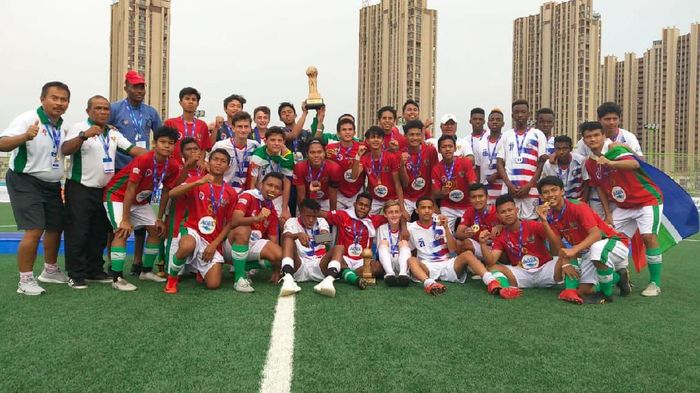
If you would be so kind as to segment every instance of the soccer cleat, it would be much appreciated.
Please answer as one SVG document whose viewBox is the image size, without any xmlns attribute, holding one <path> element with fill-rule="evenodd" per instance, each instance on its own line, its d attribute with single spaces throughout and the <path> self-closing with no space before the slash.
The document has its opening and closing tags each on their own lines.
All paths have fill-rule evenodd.
<svg viewBox="0 0 700 393">
<path fill-rule="evenodd" d="M 335 297 L 336 291 L 334 287 L 333 283 L 335 279 L 331 276 L 326 276 L 321 282 L 314 287 L 314 292 L 324 296 L 331 297 Z"/>
<path fill-rule="evenodd" d="M 402 287 L 408 287 L 410 283 L 410 280 L 408 276 L 406 275 L 399 275 L 397 278 L 397 286 Z"/>
<path fill-rule="evenodd" d="M 612 296 L 607 296 L 605 295 L 601 292 L 595 292 L 594 294 L 587 296 L 586 297 L 584 301 L 585 304 L 595 304 L 600 305 L 607 304 L 613 302 L 613 300 Z"/>
<path fill-rule="evenodd" d="M 238 279 L 238 281 L 234 284 L 234 288 L 237 292 L 246 293 L 250 293 L 254 292 L 254 289 L 250 284 L 248 280 L 242 277 Z"/>
<path fill-rule="evenodd" d="M 121 291 L 134 291 L 138 288 L 132 284 L 128 282 L 122 277 L 118 277 L 117 280 L 112 282 L 112 288 Z"/>
<path fill-rule="evenodd" d="M 292 295 L 297 293 L 302 290 L 296 283 L 292 275 L 290 274 L 285 274 L 281 280 L 283 283 L 280 292 L 280 296 L 287 296 Z"/>
<path fill-rule="evenodd" d="M 629 272 L 627 268 L 622 268 L 617 271 L 619 275 L 619 280 L 617 285 L 620 289 L 620 296 L 625 297 L 623 296 L 628 296 L 631 292 L 631 287 L 629 277 Z"/>
<path fill-rule="evenodd" d="M 385 275 L 384 280 L 385 284 L 388 286 L 393 287 L 398 286 L 398 281 L 395 275 L 391 274 L 393 275 Z"/>
<path fill-rule="evenodd" d="M 139 280 L 144 281 L 151 281 L 160 283 L 168 281 L 164 278 L 160 277 L 156 274 L 151 271 L 148 272 L 141 272 L 139 276 Z"/>
<path fill-rule="evenodd" d="M 195 275 L 196 282 L 200 284 L 204 282 L 204 278 L 203 277 L 199 272 L 196 272 Z"/>
<path fill-rule="evenodd" d="M 18 285 L 17 293 L 28 295 L 40 295 L 46 292 L 45 289 L 40 286 L 34 278 L 31 278 L 24 282 L 20 281 Z"/>
<path fill-rule="evenodd" d="M 164 289 L 164 292 L 168 294 L 176 294 L 178 291 L 177 285 L 179 280 L 177 276 L 168 276 L 166 285 Z"/>
<path fill-rule="evenodd" d="M 583 300 L 575 289 L 565 289 L 559 294 L 558 298 L 567 302 L 568 302 L 580 305 L 583 304 Z"/>
<path fill-rule="evenodd" d="M 88 288 L 88 286 L 85 279 L 76 279 L 70 278 L 68 282 L 68 286 L 75 289 L 84 289 Z"/>
<path fill-rule="evenodd" d="M 113 281 L 110 275 L 102 271 L 100 271 L 100 272 L 86 276 L 86 282 L 110 283 Z"/>
<path fill-rule="evenodd" d="M 48 283 L 65 284 L 68 282 L 68 277 L 59 269 L 53 273 L 49 273 L 44 269 L 38 278 L 38 280 L 44 283 Z"/>
<path fill-rule="evenodd" d="M 447 291 L 447 287 L 446 287 L 442 284 L 438 282 L 435 282 L 431 284 L 424 288 L 424 291 L 428 294 L 435 296 L 441 295 Z"/>
<path fill-rule="evenodd" d="M 520 297 L 522 293 L 522 289 L 515 287 L 510 287 L 506 288 L 502 288 L 499 292 L 499 296 L 504 299 L 514 299 Z"/>
<path fill-rule="evenodd" d="M 655 297 L 659 295 L 661 291 L 661 288 L 654 282 L 650 282 L 648 286 L 641 292 L 641 295 L 647 297 Z"/>
<path fill-rule="evenodd" d="M 501 290 L 503 289 L 499 281 L 495 279 L 494 280 L 490 282 L 487 286 L 487 292 L 490 294 L 494 295 L 498 295 Z"/>
</svg>

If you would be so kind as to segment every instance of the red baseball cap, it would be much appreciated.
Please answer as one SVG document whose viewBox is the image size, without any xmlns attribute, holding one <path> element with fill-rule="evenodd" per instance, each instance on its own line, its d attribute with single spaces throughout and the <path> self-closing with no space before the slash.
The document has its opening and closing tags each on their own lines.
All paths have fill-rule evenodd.
<svg viewBox="0 0 700 393">
<path fill-rule="evenodd" d="M 125 75 L 125 79 L 129 84 L 134 85 L 141 84 L 145 84 L 145 81 L 144 77 L 137 72 L 133 70 L 129 70 Z"/>
</svg>

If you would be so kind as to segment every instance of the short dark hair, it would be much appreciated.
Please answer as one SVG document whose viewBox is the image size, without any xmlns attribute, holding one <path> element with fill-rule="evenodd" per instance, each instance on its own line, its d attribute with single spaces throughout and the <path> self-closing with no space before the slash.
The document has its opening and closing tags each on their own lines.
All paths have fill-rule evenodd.
<svg viewBox="0 0 700 393">
<path fill-rule="evenodd" d="M 184 150 L 186 145 L 193 143 L 199 146 L 198 142 L 192 137 L 183 137 L 179 142 L 180 146 L 180 150 L 182 151 Z"/>
<path fill-rule="evenodd" d="M 284 139 L 286 134 L 285 133 L 284 129 L 278 126 L 274 126 L 269 128 L 268 128 L 265 134 L 265 138 L 268 139 L 270 136 L 275 135 L 280 135 Z"/>
<path fill-rule="evenodd" d="M 90 109 L 92 106 L 94 100 L 102 99 L 103 100 L 107 101 L 107 102 L 109 106 L 110 101 L 105 97 L 101 95 L 95 95 L 91 97 L 90 97 L 87 102 L 87 109 Z"/>
<path fill-rule="evenodd" d="M 263 177 L 262 182 L 263 183 L 268 179 L 272 177 L 277 179 L 281 181 L 280 182 L 284 183 L 284 175 L 278 172 L 269 172 Z"/>
<path fill-rule="evenodd" d="M 435 204 L 435 200 L 434 202 L 433 198 L 428 195 L 423 195 L 417 199 L 415 204 L 417 208 L 419 206 L 420 202 L 425 201 L 430 201 L 434 206 Z"/>
<path fill-rule="evenodd" d="M 198 103 L 201 99 L 201 95 L 197 89 L 190 87 L 186 87 L 182 89 L 181 89 L 179 93 L 179 100 L 182 101 L 185 96 L 190 95 L 195 95 L 197 99 Z"/>
<path fill-rule="evenodd" d="M 529 109 L 529 103 L 527 100 L 523 99 L 518 99 L 513 102 L 511 108 L 515 107 L 517 105 L 524 105 L 528 107 Z"/>
<path fill-rule="evenodd" d="M 70 94 L 71 96 L 70 90 L 66 84 L 62 82 L 58 81 L 53 81 L 45 83 L 42 87 L 41 92 L 41 98 L 45 98 L 48 93 L 49 88 L 53 87 L 66 91 L 68 94 L 68 98 L 70 101 Z"/>
<path fill-rule="evenodd" d="M 424 125 L 420 120 L 416 119 L 417 120 L 412 120 L 408 122 L 403 126 L 404 132 L 405 134 L 408 130 L 412 129 L 416 129 L 416 128 L 422 131 L 424 127 Z"/>
<path fill-rule="evenodd" d="M 495 204 L 496 208 L 497 208 L 502 205 L 509 202 L 515 203 L 515 201 L 512 195 L 510 194 L 503 194 L 496 198 Z"/>
<path fill-rule="evenodd" d="M 339 117 L 339 120 L 345 117 L 350 117 L 353 121 L 354 123 L 356 120 L 354 115 L 353 117 L 353 115 L 349 113 L 346 113 L 344 114 Z"/>
<path fill-rule="evenodd" d="M 370 193 L 366 192 L 360 192 L 356 197 L 355 201 L 357 201 L 361 198 L 364 198 L 370 201 L 370 203 L 371 203 L 373 199 Z"/>
<path fill-rule="evenodd" d="M 343 124 L 348 124 L 352 125 L 353 130 L 355 130 L 355 124 L 353 120 L 346 118 L 340 118 L 338 122 L 336 127 L 336 131 L 339 132 Z"/>
<path fill-rule="evenodd" d="M 546 176 L 540 179 L 537 185 L 537 189 L 540 194 L 542 189 L 542 187 L 547 185 L 556 186 L 562 189 L 564 189 L 564 185 L 562 180 L 559 177 L 551 175 L 552 176 Z"/>
<path fill-rule="evenodd" d="M 402 108 L 402 112 L 404 112 L 405 111 L 407 106 L 409 105 L 413 105 L 417 107 L 418 108 L 420 108 L 419 104 L 416 101 L 412 99 L 408 99 L 403 105 Z"/>
<path fill-rule="evenodd" d="M 209 154 L 210 159 L 214 154 L 221 154 L 227 157 L 227 162 L 229 162 L 230 164 L 231 158 L 231 157 L 229 153 L 226 149 L 222 148 L 218 148 L 214 150 Z"/>
<path fill-rule="evenodd" d="M 499 109 L 494 109 L 489 113 L 489 117 L 493 114 L 499 114 L 503 119 L 504 115 L 503 112 Z"/>
<path fill-rule="evenodd" d="M 321 208 L 320 204 L 314 199 L 310 198 L 306 198 L 299 204 L 299 208 L 305 208 L 309 209 L 313 211 L 319 211 Z"/>
<path fill-rule="evenodd" d="M 474 107 L 470 112 L 470 116 L 474 115 L 475 114 L 480 114 L 485 115 L 485 110 L 479 107 Z"/>
<path fill-rule="evenodd" d="M 481 190 L 487 195 L 488 195 L 488 190 L 485 184 L 478 182 L 476 182 L 469 185 L 468 190 L 469 195 L 471 192 Z"/>
<path fill-rule="evenodd" d="M 569 148 L 573 149 L 573 142 L 571 138 L 569 136 L 565 135 L 559 135 L 554 138 L 554 143 L 567 143 L 569 146 Z"/>
<path fill-rule="evenodd" d="M 308 141 L 306 148 L 307 148 L 307 151 L 310 150 L 311 145 L 315 144 L 319 144 L 322 148 L 325 148 L 325 144 L 324 144 L 322 139 L 318 138 L 314 138 Z"/>
<path fill-rule="evenodd" d="M 165 126 L 160 126 L 153 134 L 153 140 L 156 141 L 161 138 L 165 137 L 173 141 L 173 142 L 177 142 L 179 138 L 179 132 L 174 128 L 169 127 Z"/>
<path fill-rule="evenodd" d="M 449 135 L 441 135 L 439 139 L 437 144 L 439 149 L 443 142 L 447 140 L 451 140 L 456 146 L 456 140 L 455 136 Z"/>
<path fill-rule="evenodd" d="M 235 126 L 235 123 L 242 120 L 244 121 L 248 121 L 249 124 L 253 122 L 249 113 L 244 111 L 240 111 L 236 113 L 232 116 L 231 124 Z"/>
<path fill-rule="evenodd" d="M 271 112 L 269 107 L 265 106 L 259 106 L 255 108 L 253 112 L 253 116 L 255 116 L 258 112 L 262 112 L 268 115 L 269 117 Z"/>
<path fill-rule="evenodd" d="M 597 121 L 587 121 L 580 124 L 579 129 L 581 136 L 583 137 L 587 131 L 600 130 L 602 134 L 602 131 L 603 128 L 601 123 Z"/>
<path fill-rule="evenodd" d="M 546 114 L 552 114 L 550 115 L 554 116 L 554 111 L 550 108 L 544 107 L 546 108 L 541 108 L 537 110 L 535 115 L 536 119 L 539 115 Z"/>
<path fill-rule="evenodd" d="M 294 113 L 296 114 L 296 112 L 295 108 L 293 104 L 289 102 L 283 102 L 279 104 L 278 111 L 278 116 L 281 116 L 281 113 L 284 108 L 287 107 L 291 108 Z"/>
<path fill-rule="evenodd" d="M 395 119 L 396 119 L 397 115 L 397 112 L 395 108 L 391 106 L 382 106 L 377 112 L 377 119 L 381 119 L 381 117 L 383 113 L 388 111 L 391 112 Z"/>
<path fill-rule="evenodd" d="M 385 134 L 383 129 L 381 127 L 377 126 L 370 126 L 365 133 L 365 139 L 368 139 L 373 136 L 377 136 L 383 138 L 384 138 Z"/>
<path fill-rule="evenodd" d="M 598 119 L 599 119 L 610 113 L 612 113 L 616 114 L 620 117 L 622 115 L 622 111 L 619 105 L 614 102 L 606 102 L 602 104 L 597 108 L 597 113 Z"/>
<path fill-rule="evenodd" d="M 224 109 L 227 107 L 230 102 L 234 100 L 238 101 L 241 105 L 243 108 L 243 106 L 247 101 L 243 96 L 236 94 L 232 94 L 224 99 L 223 104 Z"/>
</svg>

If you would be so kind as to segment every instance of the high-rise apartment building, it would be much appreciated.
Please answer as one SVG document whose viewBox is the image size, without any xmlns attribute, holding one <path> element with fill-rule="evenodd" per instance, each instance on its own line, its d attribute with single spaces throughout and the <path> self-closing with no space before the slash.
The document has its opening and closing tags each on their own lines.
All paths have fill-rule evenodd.
<svg viewBox="0 0 700 393">
<path fill-rule="evenodd" d="M 548 2 L 541 5 L 539 14 L 519 18 L 514 21 L 513 44 L 513 100 L 524 99 L 529 101 L 533 117 L 537 108 L 550 107 L 555 113 L 554 133 L 577 137 L 577 126 L 583 121 L 594 119 L 598 104 L 599 86 L 601 27 L 601 17 L 593 11 L 592 0 L 572 0 L 563 3 Z"/>
<path fill-rule="evenodd" d="M 145 76 L 146 82 L 146 93 L 145 102 L 157 109 L 162 118 L 167 118 L 168 110 L 170 25 L 170 0 L 113 0 L 111 7 L 110 77 L 110 101 L 124 99 L 124 75 L 129 70 L 135 70 Z"/>
<path fill-rule="evenodd" d="M 358 80 L 358 106 L 357 131 L 361 133 L 376 122 L 376 112 L 381 106 L 390 105 L 400 110 L 406 99 L 413 99 L 420 104 L 422 118 L 434 118 L 435 110 L 437 11 L 426 8 L 426 0 L 382 0 L 375 5 L 366 0 L 360 11 Z"/>
</svg>

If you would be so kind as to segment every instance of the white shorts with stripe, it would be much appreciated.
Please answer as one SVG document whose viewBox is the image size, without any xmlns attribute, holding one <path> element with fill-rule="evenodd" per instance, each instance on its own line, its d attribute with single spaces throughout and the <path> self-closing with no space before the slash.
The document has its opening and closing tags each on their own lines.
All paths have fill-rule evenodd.
<svg viewBox="0 0 700 393">
<path fill-rule="evenodd" d="M 148 204 L 140 205 L 132 204 L 130 210 L 130 221 L 134 228 L 135 229 L 155 225 L 156 217 L 152 207 Z M 107 212 L 108 217 L 112 226 L 115 231 L 119 228 L 119 225 L 123 218 L 123 202 L 103 202 L 104 206 Z"/>
<path fill-rule="evenodd" d="M 209 244 L 207 240 L 203 239 L 197 231 L 190 228 L 186 228 L 188 235 L 194 238 L 195 242 L 195 248 L 192 254 L 187 258 L 186 263 L 190 270 L 191 271 L 196 271 L 204 277 L 212 267 L 217 263 L 224 263 L 224 256 L 218 251 L 215 252 L 210 262 L 207 262 L 203 260 L 202 256 L 206 248 Z M 178 237 L 177 239 L 173 239 L 170 250 L 172 256 L 176 253 L 179 246 L 179 242 L 180 238 Z"/>
<path fill-rule="evenodd" d="M 260 259 L 260 254 L 269 241 L 268 239 L 260 239 L 254 240 L 251 238 L 248 245 L 248 254 L 247 261 L 254 261 Z M 227 238 L 223 243 L 222 247 L 223 251 L 223 255 L 226 262 L 232 262 L 232 246 Z"/>
<path fill-rule="evenodd" d="M 325 277 L 321 270 L 320 266 L 321 258 L 315 257 L 309 257 L 305 256 L 300 258 L 301 263 L 299 269 L 293 274 L 294 280 L 298 282 L 313 281 L 318 282 L 322 281 Z"/>
<path fill-rule="evenodd" d="M 618 207 L 612 212 L 614 228 L 618 231 L 623 233 L 631 239 L 637 229 L 643 234 L 658 234 L 661 223 L 661 217 L 663 210 L 663 204 L 656 206 L 645 206 L 638 208 L 627 209 Z"/>
<path fill-rule="evenodd" d="M 351 258 L 345 255 L 344 254 L 343 259 L 346 264 L 351 270 L 355 270 L 361 267 L 363 267 L 364 262 L 362 258 L 356 259 Z"/>
<path fill-rule="evenodd" d="M 616 270 L 627 267 L 628 261 L 627 257 L 629 252 L 628 248 L 624 243 L 616 239 L 611 238 L 607 239 L 602 239 L 596 242 L 584 253 L 582 253 L 579 259 L 579 266 L 581 271 L 580 278 L 580 283 L 585 284 L 593 284 L 597 283 L 597 275 L 596 268 L 592 261 L 597 261 L 604 264 L 608 267 L 612 268 Z"/>
<path fill-rule="evenodd" d="M 519 266 L 506 265 L 506 266 L 516 278 L 518 288 L 546 288 L 558 284 L 554 278 L 554 274 L 558 257 L 554 257 L 552 260 L 535 269 L 525 269 Z"/>
<path fill-rule="evenodd" d="M 446 261 L 440 262 L 427 262 L 421 261 L 429 270 L 428 276 L 430 279 L 448 282 L 465 283 L 467 275 L 465 269 L 462 273 L 457 273 L 454 268 L 456 258 L 450 258 Z"/>
</svg>

